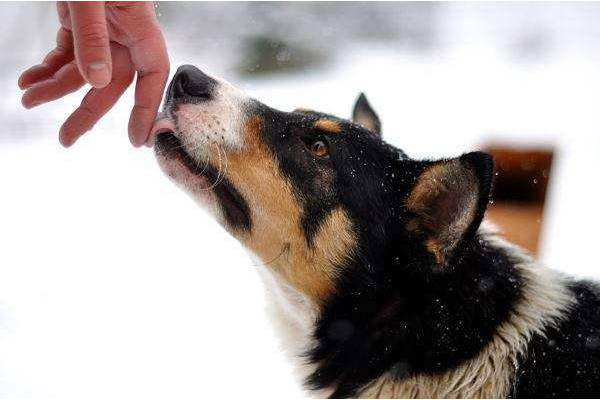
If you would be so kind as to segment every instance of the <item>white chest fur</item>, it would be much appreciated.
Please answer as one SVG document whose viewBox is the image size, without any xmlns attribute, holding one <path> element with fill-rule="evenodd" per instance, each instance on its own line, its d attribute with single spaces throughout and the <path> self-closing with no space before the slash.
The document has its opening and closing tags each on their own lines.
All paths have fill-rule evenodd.
<svg viewBox="0 0 600 400">
<path fill-rule="evenodd" d="M 316 305 L 310 299 L 288 284 L 276 273 L 267 266 L 259 266 L 259 272 L 267 291 L 267 310 L 270 318 L 276 328 L 282 350 L 294 367 L 294 371 L 298 379 L 302 381 L 314 371 L 315 367 L 307 363 L 303 355 L 307 350 L 311 348 L 312 340 L 311 336 L 313 332 L 318 313 Z M 331 395 L 332 390 L 311 392 L 310 395 L 321 398 Z"/>
</svg>

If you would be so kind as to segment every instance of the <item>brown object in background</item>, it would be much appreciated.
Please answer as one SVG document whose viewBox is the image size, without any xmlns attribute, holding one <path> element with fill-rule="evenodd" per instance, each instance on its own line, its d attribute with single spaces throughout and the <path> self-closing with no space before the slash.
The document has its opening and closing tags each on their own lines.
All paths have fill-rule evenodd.
<svg viewBox="0 0 600 400">
<path fill-rule="evenodd" d="M 487 217 L 499 227 L 505 237 L 512 242 L 534 253 L 538 251 L 539 237 L 543 215 L 543 210 L 552 161 L 553 153 L 552 149 L 529 149 L 525 150 L 496 145 L 489 146 L 484 150 L 492 155 L 495 160 L 495 183 L 492 196 L 494 201 L 488 209 Z"/>
<path fill-rule="evenodd" d="M 518 203 L 503 202 L 493 204 L 488 208 L 487 215 L 490 220 L 501 229 L 502 235 L 510 241 L 526 249 L 535 254 L 537 251 L 539 243 L 539 236 L 543 214 L 543 205 L 522 203 Z"/>
</svg>

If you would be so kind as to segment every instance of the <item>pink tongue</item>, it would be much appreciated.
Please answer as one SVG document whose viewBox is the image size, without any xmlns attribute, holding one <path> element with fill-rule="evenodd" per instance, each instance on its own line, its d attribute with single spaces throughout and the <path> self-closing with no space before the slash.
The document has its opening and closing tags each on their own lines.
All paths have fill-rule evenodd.
<svg viewBox="0 0 600 400">
<path fill-rule="evenodd" d="M 148 145 L 153 146 L 156 136 L 160 133 L 169 132 L 175 132 L 175 126 L 173 122 L 162 112 L 158 114 L 153 126 L 151 130 L 150 136 L 148 140 Z"/>
</svg>

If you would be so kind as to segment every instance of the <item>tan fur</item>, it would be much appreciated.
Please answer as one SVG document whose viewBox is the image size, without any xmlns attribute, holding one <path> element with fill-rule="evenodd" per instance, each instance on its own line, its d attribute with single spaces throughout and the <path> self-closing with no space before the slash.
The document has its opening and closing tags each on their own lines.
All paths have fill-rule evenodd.
<svg viewBox="0 0 600 400">
<path fill-rule="evenodd" d="M 419 216 L 418 220 L 409 222 L 408 226 L 411 231 L 432 233 L 425 243 L 427 249 L 435 256 L 437 262 L 442 264 L 458 242 L 473 220 L 477 209 L 479 190 L 476 177 L 472 170 L 465 167 L 457 160 L 452 160 L 432 166 L 422 173 L 406 203 L 407 209 Z M 458 189 L 462 196 L 443 203 L 445 197 L 453 197 L 452 190 Z M 449 214 L 441 216 L 434 214 L 442 210 Z"/>
<path fill-rule="evenodd" d="M 340 125 L 335 121 L 327 119 L 320 119 L 315 122 L 314 127 L 319 130 L 332 134 L 338 134 L 342 132 Z"/>
<path fill-rule="evenodd" d="M 440 244 L 438 240 L 431 238 L 427 240 L 426 239 L 425 246 L 429 252 L 433 254 L 438 264 L 443 264 L 445 260 L 445 256 L 446 252 L 444 247 Z"/>
<path fill-rule="evenodd" d="M 259 257 L 269 273 L 267 280 L 274 288 L 274 294 L 285 301 L 278 313 L 285 316 L 281 326 L 288 328 L 292 326 L 299 331 L 287 328 L 291 343 L 297 340 L 297 345 L 289 347 L 297 354 L 309 347 L 320 303 L 335 292 L 334 279 L 341 272 L 337 269 L 345 257 L 351 257 L 357 245 L 355 228 L 344 209 L 336 207 L 324 220 L 316 234 L 313 247 L 308 245 L 301 227 L 301 206 L 288 181 L 281 173 L 274 156 L 262 142 L 262 120 L 234 114 L 225 128 L 219 118 L 235 109 L 231 104 L 243 104 L 244 100 L 228 87 L 219 96 L 223 103 L 181 107 L 179 113 L 183 144 L 193 151 L 197 159 L 217 165 L 248 202 L 253 224 L 252 232 L 240 231 L 229 227 L 233 234 L 248 248 Z M 534 334 L 542 334 L 549 325 L 557 323 L 575 301 L 566 289 L 562 277 L 535 264 L 519 250 L 493 237 L 491 244 L 506 249 L 514 259 L 520 260 L 516 266 L 524 279 L 522 296 L 507 320 L 499 327 L 492 340 L 479 354 L 446 373 L 431 375 L 414 375 L 402 380 L 396 380 L 386 374 L 366 385 L 359 394 L 363 397 L 504 397 L 509 393 L 518 367 L 517 360 Z M 446 165 L 428 170 L 423 176 L 425 180 L 406 205 L 423 218 L 411 224 L 414 230 L 424 232 L 428 227 L 421 222 L 434 223 L 423 206 L 441 190 L 457 184 L 466 190 L 472 188 L 458 179 L 443 180 L 441 185 L 436 179 L 447 176 Z M 456 213 L 455 224 L 457 228 L 464 227 L 472 214 L 471 200 L 467 199 Z M 442 255 L 455 235 L 451 233 L 449 238 L 432 238 L 431 250 Z M 330 127 L 335 134 L 335 121 L 322 120 Z M 304 365 L 304 373 L 310 373 L 313 366 Z M 323 184 L 327 184 L 327 176 L 322 176 Z M 327 388 L 323 393 L 330 392 L 336 388 Z M 220 130 L 204 130 L 209 129 L 221 126 Z"/>
<path fill-rule="evenodd" d="M 244 151 L 228 153 L 227 176 L 248 202 L 253 224 L 251 232 L 232 232 L 243 244 L 260 258 L 263 262 L 283 276 L 287 282 L 317 302 L 321 302 L 335 292 L 334 279 L 339 273 L 337 265 L 341 264 L 345 257 L 351 256 L 356 244 L 356 239 L 352 224 L 345 211 L 340 208 L 334 209 L 324 220 L 314 238 L 314 247 L 309 246 L 301 227 L 301 206 L 286 178 L 282 175 L 274 157 L 261 141 L 262 129 L 262 121 L 257 116 L 247 121 L 245 135 Z"/>
<path fill-rule="evenodd" d="M 516 305 L 508 320 L 499 327 L 493 339 L 478 355 L 446 373 L 431 375 L 414 375 L 402 380 L 396 380 L 386 374 L 365 387 L 359 395 L 364 398 L 505 398 L 511 391 L 517 369 L 517 359 L 524 352 L 529 341 L 534 334 L 543 334 L 546 328 L 558 322 L 575 301 L 564 285 L 564 280 L 558 273 L 535 264 L 528 256 L 523 255 L 523 251 L 493 236 L 491 240 L 494 245 L 508 250 L 513 257 L 518 257 L 520 262 L 517 266 L 524 280 L 523 297 Z"/>
</svg>

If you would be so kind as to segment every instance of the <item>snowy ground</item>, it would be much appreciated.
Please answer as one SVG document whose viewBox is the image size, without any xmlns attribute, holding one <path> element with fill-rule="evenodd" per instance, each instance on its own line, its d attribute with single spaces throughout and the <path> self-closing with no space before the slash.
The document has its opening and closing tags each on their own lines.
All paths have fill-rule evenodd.
<svg viewBox="0 0 600 400">
<path fill-rule="evenodd" d="M 6 130 L 0 136 L 0 399 L 200 398 L 203 394 L 237 396 L 260 394 L 266 398 L 301 397 L 265 316 L 263 291 L 252 262 L 241 247 L 161 175 L 149 149 L 134 150 L 126 140 L 126 121 L 132 98 L 131 92 L 94 130 L 69 150 L 61 149 L 55 136 L 61 121 L 80 100 L 81 93 L 29 112 L 20 108 L 16 80 L 20 69 L 37 61 L 42 50 L 48 50 L 56 23 L 46 21 L 30 33 L 17 36 L 13 32 L 39 5 L 12 4 L 1 5 L 2 31 L 11 38 L 3 43 L 7 61 L 2 67 L 0 108 Z M 542 245 L 542 260 L 559 269 L 580 275 L 600 277 L 600 266 L 594 253 L 600 220 L 597 208 L 600 155 L 600 70 L 598 5 L 527 6 L 447 4 L 438 16 L 440 49 L 430 54 L 392 49 L 385 43 L 341 42 L 330 64 L 304 73 L 248 78 L 233 75 L 215 51 L 208 57 L 185 51 L 186 40 L 178 30 L 165 28 L 174 67 L 186 61 L 234 82 L 262 101 L 286 111 L 301 105 L 347 116 L 358 92 L 365 90 L 382 118 L 386 138 L 416 158 L 456 155 L 492 140 L 523 144 L 543 144 L 556 147 L 558 157 L 553 173 Z M 516 60 L 505 47 L 521 31 L 530 45 L 540 32 L 551 39 L 536 61 Z"/>
</svg>

